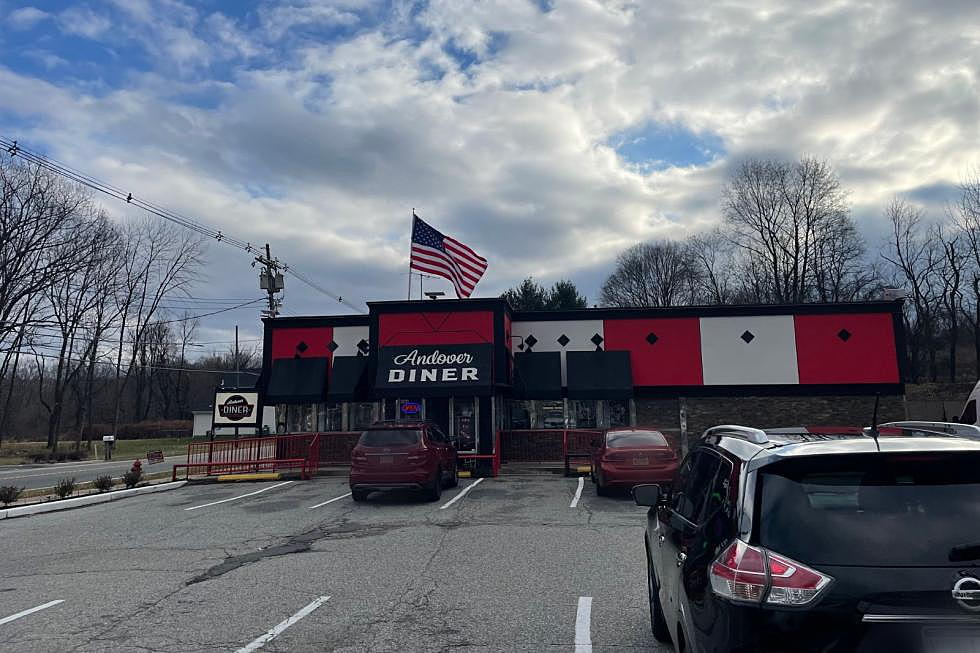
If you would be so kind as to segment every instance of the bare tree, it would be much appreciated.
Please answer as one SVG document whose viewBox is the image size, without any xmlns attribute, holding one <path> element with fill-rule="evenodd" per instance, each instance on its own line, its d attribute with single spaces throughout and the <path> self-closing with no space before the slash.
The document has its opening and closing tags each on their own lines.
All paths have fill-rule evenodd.
<svg viewBox="0 0 980 653">
<path fill-rule="evenodd" d="M 600 301 L 605 306 L 671 306 L 679 304 L 688 299 L 692 292 L 692 278 L 695 272 L 683 245 L 673 241 L 663 240 L 637 244 L 627 249 L 618 256 L 614 271 L 605 281 L 600 291 Z"/>
<path fill-rule="evenodd" d="M 956 382 L 957 360 L 957 347 L 959 332 L 959 318 L 962 309 L 963 295 L 963 279 L 965 267 L 968 263 L 968 255 L 960 241 L 961 236 L 942 225 L 935 225 L 930 231 L 929 237 L 941 247 L 941 258 L 937 267 L 937 275 L 941 285 L 940 298 L 947 329 L 948 355 L 948 370 L 950 382 Z"/>
<path fill-rule="evenodd" d="M 123 266 L 125 277 L 119 295 L 121 321 L 118 331 L 118 348 L 116 364 L 115 404 L 113 422 L 113 434 L 117 433 L 120 420 L 123 394 L 134 373 L 139 369 L 138 356 L 150 325 L 154 322 L 164 298 L 186 292 L 195 279 L 203 256 L 204 242 L 194 235 L 155 220 L 147 219 L 133 225 L 126 233 L 127 243 Z M 146 382 L 142 377 L 137 377 L 137 386 L 134 401 L 134 414 L 139 413 Z M 122 374 L 124 345 L 128 345 L 129 359 L 125 374 Z"/>
<path fill-rule="evenodd" d="M 718 227 L 705 234 L 697 234 L 689 237 L 686 243 L 686 252 L 691 264 L 692 274 L 691 281 L 696 299 L 699 303 L 716 304 L 730 303 L 734 301 L 737 293 L 736 280 L 736 265 L 734 248 L 731 242 Z"/>
<path fill-rule="evenodd" d="M 941 283 L 938 278 L 938 270 L 943 259 L 942 249 L 927 233 L 922 210 L 899 198 L 895 198 L 886 209 L 885 215 L 891 225 L 891 232 L 882 257 L 890 266 L 891 279 L 895 285 L 906 288 L 910 302 L 906 302 L 904 309 L 905 328 L 908 335 L 910 378 L 915 379 L 920 377 L 923 350 L 927 356 L 930 378 L 935 379 L 937 375 L 935 339 L 934 335 L 941 292 Z"/>
<path fill-rule="evenodd" d="M 723 212 L 732 240 L 742 253 L 740 272 L 746 287 L 762 302 L 796 303 L 837 297 L 850 299 L 862 278 L 853 275 L 860 267 L 865 248 L 848 213 L 847 196 L 830 164 L 808 157 L 794 163 L 772 160 L 750 160 L 742 163 L 733 173 L 723 194 Z"/>
<path fill-rule="evenodd" d="M 949 217 L 960 233 L 970 261 L 969 267 L 966 271 L 966 282 L 970 287 L 969 311 L 963 312 L 972 329 L 975 360 L 978 370 L 980 370 L 980 168 L 965 177 L 960 186 L 960 194 L 957 202 L 948 208 Z"/>
</svg>

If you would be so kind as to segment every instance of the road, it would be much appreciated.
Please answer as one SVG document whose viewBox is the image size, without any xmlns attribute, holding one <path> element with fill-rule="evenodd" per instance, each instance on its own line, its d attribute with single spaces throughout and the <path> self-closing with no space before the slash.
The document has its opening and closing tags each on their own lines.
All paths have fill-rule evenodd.
<svg viewBox="0 0 980 653">
<path fill-rule="evenodd" d="M 427 503 L 407 495 L 392 495 L 354 504 L 342 477 L 285 483 L 198 485 L 81 509 L 0 522 L 5 555 L 0 558 L 0 651 L 95 651 L 172 652 L 181 651 L 589 651 L 602 652 L 667 651 L 654 645 L 648 621 L 641 526 L 645 513 L 627 498 L 598 498 L 587 480 L 580 501 L 574 501 L 579 479 L 551 476 L 516 476 L 476 481 L 463 479 L 459 488 L 444 492 L 441 502 Z"/>
<path fill-rule="evenodd" d="M 0 466 L 0 485 L 12 485 L 29 489 L 52 487 L 62 478 L 73 477 L 79 483 L 93 480 L 100 475 L 108 474 L 115 478 L 121 477 L 132 465 L 133 459 L 105 462 L 81 462 Z M 183 462 L 185 455 L 169 457 L 161 464 L 148 465 L 145 459 L 142 459 L 144 474 L 170 470 L 173 464 Z"/>
</svg>

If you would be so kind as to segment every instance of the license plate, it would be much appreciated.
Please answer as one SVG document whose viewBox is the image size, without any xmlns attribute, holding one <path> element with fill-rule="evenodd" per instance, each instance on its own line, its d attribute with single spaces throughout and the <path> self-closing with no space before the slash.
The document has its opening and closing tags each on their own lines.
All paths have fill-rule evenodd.
<svg viewBox="0 0 980 653">
<path fill-rule="evenodd" d="M 393 464 L 394 460 L 394 456 L 379 456 L 379 464 L 384 465 L 389 465 Z"/>
<path fill-rule="evenodd" d="M 959 629 L 952 627 L 948 628 L 928 628 L 923 631 L 925 653 L 980 653 L 980 628 L 973 628 Z"/>
<path fill-rule="evenodd" d="M 633 459 L 633 466 L 647 466 L 649 463 L 649 459 L 645 457 L 637 457 Z"/>
</svg>

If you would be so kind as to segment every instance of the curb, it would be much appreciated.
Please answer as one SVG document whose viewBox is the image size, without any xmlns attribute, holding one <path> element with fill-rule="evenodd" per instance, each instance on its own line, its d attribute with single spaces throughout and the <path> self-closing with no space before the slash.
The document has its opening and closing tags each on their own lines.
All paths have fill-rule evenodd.
<svg viewBox="0 0 980 653">
<path fill-rule="evenodd" d="M 105 503 L 137 495 L 160 492 L 178 488 L 184 485 L 187 481 L 179 481 L 167 483 L 116 491 L 103 494 L 98 494 L 64 500 L 0 510 L 0 519 L 11 518 L 65 510 L 90 505 Z"/>
</svg>

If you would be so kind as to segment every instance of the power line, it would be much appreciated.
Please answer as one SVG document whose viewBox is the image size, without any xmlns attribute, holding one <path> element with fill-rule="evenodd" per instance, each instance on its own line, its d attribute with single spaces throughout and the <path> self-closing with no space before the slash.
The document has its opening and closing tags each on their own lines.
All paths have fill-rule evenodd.
<svg viewBox="0 0 980 653">
<path fill-rule="evenodd" d="M 110 185 L 45 155 L 39 154 L 21 146 L 15 140 L 0 136 L 0 147 L 4 147 L 11 156 L 19 156 L 25 160 L 96 191 L 144 210 L 152 214 L 209 238 L 228 244 L 254 256 L 256 261 L 270 268 L 280 269 L 310 287 L 359 313 L 366 312 L 360 307 L 327 290 L 300 273 L 291 266 L 269 256 L 263 257 L 260 248 L 250 243 L 233 237 L 188 217 L 143 200 L 126 191 Z"/>
</svg>

